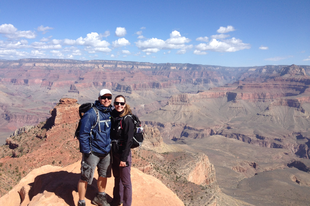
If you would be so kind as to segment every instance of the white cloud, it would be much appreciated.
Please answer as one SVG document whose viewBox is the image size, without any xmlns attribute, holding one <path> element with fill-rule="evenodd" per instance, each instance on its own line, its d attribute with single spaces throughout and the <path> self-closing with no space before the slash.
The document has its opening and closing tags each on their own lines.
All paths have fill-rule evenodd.
<svg viewBox="0 0 310 206">
<path fill-rule="evenodd" d="M 135 33 L 139 36 L 136 38 L 140 39 L 142 39 L 146 38 L 142 35 L 142 31 L 139 31 Z"/>
<path fill-rule="evenodd" d="M 235 30 L 233 26 L 228 26 L 226 27 L 221 27 L 216 31 L 219 33 L 227 33 L 232 31 L 236 31 Z"/>
<path fill-rule="evenodd" d="M 196 41 L 200 41 L 207 42 L 209 41 L 209 39 L 206 35 L 205 37 L 200 37 L 196 38 Z"/>
<path fill-rule="evenodd" d="M 143 51 L 149 53 L 155 53 L 157 52 L 165 46 L 165 41 L 161 39 L 153 38 L 143 41 L 140 40 L 136 42 L 136 46 Z"/>
<path fill-rule="evenodd" d="M 46 42 L 50 40 L 50 37 L 46 38 L 47 37 L 43 37 L 40 41 L 42 42 Z"/>
<path fill-rule="evenodd" d="M 50 53 L 54 54 L 52 55 L 58 57 L 59 58 L 63 58 L 64 56 L 61 51 L 57 50 L 51 50 Z"/>
<path fill-rule="evenodd" d="M 112 43 L 113 47 L 120 47 L 130 45 L 130 43 L 127 39 L 123 38 L 119 38 L 119 39 L 115 41 Z"/>
<path fill-rule="evenodd" d="M 127 33 L 125 28 L 123 27 L 117 27 L 115 32 L 116 36 L 121 37 L 125 36 L 126 34 Z"/>
<path fill-rule="evenodd" d="M 186 53 L 186 49 L 180 49 L 182 50 L 178 50 L 177 53 L 178 54 L 185 54 Z"/>
<path fill-rule="evenodd" d="M 219 34 L 215 35 L 212 35 L 211 38 L 214 39 L 224 39 L 230 36 L 231 35 L 223 34 Z"/>
<path fill-rule="evenodd" d="M 42 25 L 37 28 L 38 31 L 43 33 L 44 34 L 49 30 L 53 29 L 53 28 L 46 26 L 48 27 L 45 27 Z"/>
<path fill-rule="evenodd" d="M 10 59 L 12 59 L 17 58 L 15 57 L 22 58 L 28 56 L 28 53 L 23 51 L 19 51 L 14 49 L 8 49 L 10 50 L 4 49 L 0 49 L 0 56 L 3 57 Z"/>
<path fill-rule="evenodd" d="M 76 40 L 68 39 L 64 39 L 63 42 L 65 45 L 75 45 L 76 44 Z"/>
<path fill-rule="evenodd" d="M 128 50 L 122 50 L 122 53 L 125 54 L 130 54 L 132 53 Z"/>
<path fill-rule="evenodd" d="M 234 52 L 245 49 L 249 49 L 250 47 L 250 45 L 242 42 L 242 40 L 234 38 L 230 39 L 220 41 L 215 39 L 213 39 L 208 44 L 204 43 L 201 43 L 196 46 L 196 50 L 204 51 L 208 50 L 218 52 Z"/>
<path fill-rule="evenodd" d="M 259 49 L 262 50 L 268 50 L 269 48 L 265 46 L 260 46 Z"/>
<path fill-rule="evenodd" d="M 174 30 L 170 35 L 170 38 L 166 40 L 167 45 L 169 45 L 166 47 L 170 48 L 177 47 L 179 47 L 175 45 L 182 45 L 186 43 L 190 42 L 190 39 L 186 38 L 187 37 L 182 37 L 180 33 L 178 31 Z"/>
<path fill-rule="evenodd" d="M 16 32 L 18 30 L 11 24 L 3 24 L 1 25 L 0 26 L 0 34 L 12 34 Z"/>
<path fill-rule="evenodd" d="M 32 50 L 31 53 L 32 56 L 39 58 L 41 58 L 45 56 L 45 53 L 43 51 L 37 50 Z"/>
<path fill-rule="evenodd" d="M 197 55 L 205 55 L 208 53 L 200 50 L 194 50 L 194 52 L 193 53 Z"/>
<path fill-rule="evenodd" d="M 11 24 L 4 24 L 0 25 L 0 34 L 4 34 L 7 37 L 12 39 L 17 38 L 25 38 L 32 39 L 36 37 L 36 34 L 32 31 L 19 31 Z"/>
<path fill-rule="evenodd" d="M 82 54 L 80 50 L 78 49 L 72 51 L 72 55 L 77 56 L 81 56 Z"/>
<path fill-rule="evenodd" d="M 110 36 L 110 31 L 105 31 L 105 33 L 101 35 L 104 37 L 106 37 Z"/>
<path fill-rule="evenodd" d="M 142 39 L 146 38 L 142 35 L 141 35 L 136 38 L 140 39 Z"/>
<path fill-rule="evenodd" d="M 58 44 L 48 44 L 44 42 L 34 42 L 31 44 L 32 48 L 39 49 L 61 49 L 62 47 L 62 45 Z"/>
<path fill-rule="evenodd" d="M 304 61 L 310 61 L 310 56 L 307 56 L 309 57 L 303 60 Z"/>
<path fill-rule="evenodd" d="M 294 57 L 292 56 L 287 56 L 283 57 L 275 57 L 264 59 L 267 61 L 280 61 L 286 59 Z"/>
<path fill-rule="evenodd" d="M 185 37 L 181 36 L 180 32 L 179 32 L 175 30 L 171 32 L 170 37 L 170 38 L 165 41 L 161 39 L 153 38 L 143 41 L 139 40 L 136 42 L 136 46 L 148 55 L 152 53 L 155 53 L 163 49 L 179 49 L 178 54 L 180 54 L 184 53 L 189 49 L 193 47 L 192 45 L 186 45 L 186 43 L 190 42 L 190 39 L 189 39 Z"/>
<path fill-rule="evenodd" d="M 21 41 L 10 42 L 12 41 L 8 42 L 0 42 L 1 43 L 0 46 L 6 49 L 22 49 L 27 48 L 29 47 L 28 42 L 27 40 L 19 40 Z"/>
<path fill-rule="evenodd" d="M 57 44 L 61 44 L 62 42 L 62 40 L 53 39 L 51 42 L 51 43 L 56 45 Z"/>
<path fill-rule="evenodd" d="M 76 45 L 85 46 L 85 50 L 89 52 L 90 53 L 95 53 L 96 51 L 105 52 L 109 52 L 111 51 L 110 47 L 109 49 L 110 43 L 104 40 L 101 40 L 102 36 L 103 35 L 100 35 L 96 32 L 91 32 L 90 34 L 89 32 L 85 38 L 79 37 L 79 38 L 75 40 L 69 39 L 64 39 L 63 42 L 64 45 Z"/>
</svg>

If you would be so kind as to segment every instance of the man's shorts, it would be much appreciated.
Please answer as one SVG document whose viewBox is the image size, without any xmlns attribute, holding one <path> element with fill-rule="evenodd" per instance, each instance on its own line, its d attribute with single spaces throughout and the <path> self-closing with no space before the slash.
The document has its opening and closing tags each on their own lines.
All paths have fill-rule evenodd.
<svg viewBox="0 0 310 206">
<path fill-rule="evenodd" d="M 94 175 L 94 172 L 97 166 L 98 173 L 100 177 L 111 177 L 111 170 L 110 157 L 110 153 L 108 153 L 108 154 L 102 157 L 99 157 L 93 154 L 85 155 L 84 153 L 83 156 L 81 164 L 81 180 L 89 182 L 88 183 L 88 184 L 92 184 L 93 179 Z"/>
</svg>

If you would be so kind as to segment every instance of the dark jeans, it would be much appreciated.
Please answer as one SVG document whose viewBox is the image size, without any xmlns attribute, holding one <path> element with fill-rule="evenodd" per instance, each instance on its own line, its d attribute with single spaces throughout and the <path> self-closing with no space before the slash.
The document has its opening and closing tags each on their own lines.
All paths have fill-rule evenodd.
<svg viewBox="0 0 310 206">
<path fill-rule="evenodd" d="M 113 154 L 113 159 L 112 168 L 114 179 L 113 200 L 120 203 L 122 202 L 124 206 L 131 206 L 132 202 L 132 194 L 131 173 L 131 152 L 130 152 L 127 159 L 128 166 L 126 167 L 119 167 L 120 161 L 120 155 L 118 154 Z"/>
</svg>

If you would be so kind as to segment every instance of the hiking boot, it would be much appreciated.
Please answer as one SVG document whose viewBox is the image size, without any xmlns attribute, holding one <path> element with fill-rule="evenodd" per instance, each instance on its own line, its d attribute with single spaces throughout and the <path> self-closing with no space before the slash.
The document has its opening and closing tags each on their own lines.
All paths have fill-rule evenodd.
<svg viewBox="0 0 310 206">
<path fill-rule="evenodd" d="M 78 205 L 79 206 L 86 206 L 85 202 L 80 202 L 79 200 Z"/>
<path fill-rule="evenodd" d="M 109 206 L 111 205 L 107 202 L 106 197 L 105 195 L 99 194 L 98 194 L 92 201 L 91 203 L 98 206 Z"/>
<path fill-rule="evenodd" d="M 117 201 L 114 199 L 109 203 L 110 205 L 111 206 L 122 206 L 122 202 Z"/>
</svg>

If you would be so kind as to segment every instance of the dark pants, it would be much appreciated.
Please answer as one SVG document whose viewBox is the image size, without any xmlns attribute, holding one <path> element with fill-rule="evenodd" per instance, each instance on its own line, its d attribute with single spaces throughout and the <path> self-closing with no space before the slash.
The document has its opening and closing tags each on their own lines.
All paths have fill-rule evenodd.
<svg viewBox="0 0 310 206">
<path fill-rule="evenodd" d="M 124 206 L 131 206 L 132 200 L 132 191 L 131 176 L 130 171 L 131 173 L 131 152 L 130 152 L 127 159 L 128 166 L 126 167 L 119 167 L 120 161 L 120 155 L 118 154 L 113 154 L 113 158 L 112 169 L 114 178 L 113 201 L 115 201 L 120 203 L 122 202 Z"/>
</svg>

